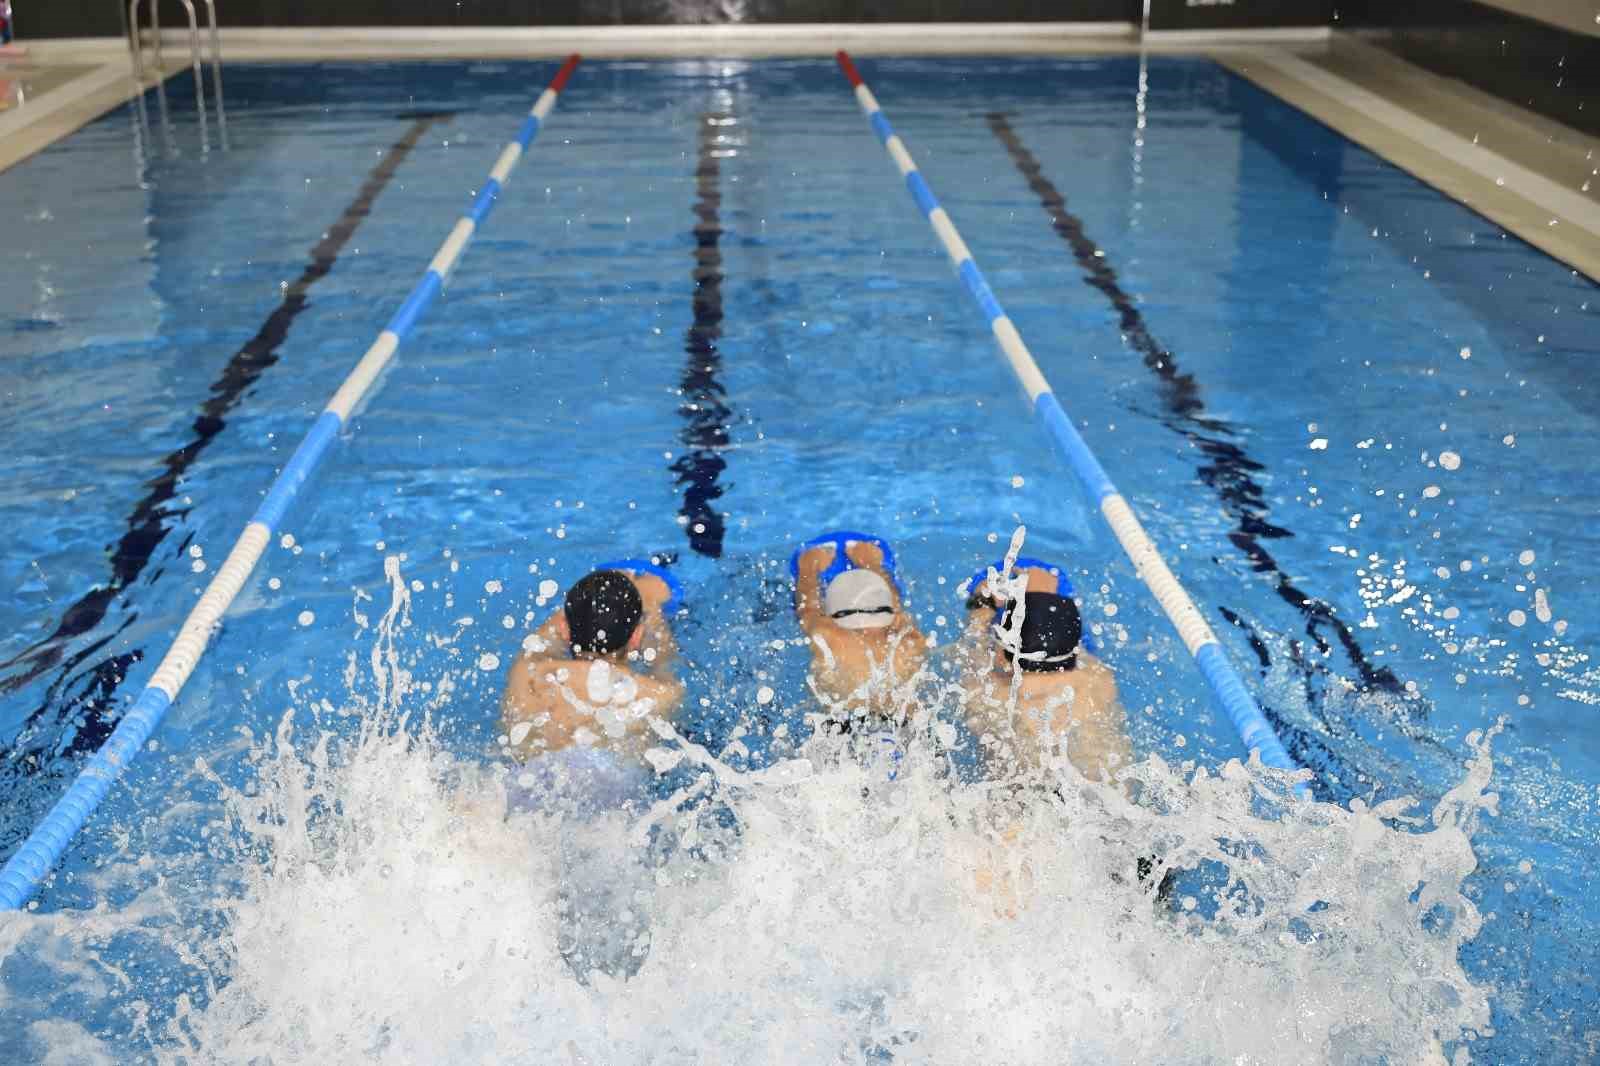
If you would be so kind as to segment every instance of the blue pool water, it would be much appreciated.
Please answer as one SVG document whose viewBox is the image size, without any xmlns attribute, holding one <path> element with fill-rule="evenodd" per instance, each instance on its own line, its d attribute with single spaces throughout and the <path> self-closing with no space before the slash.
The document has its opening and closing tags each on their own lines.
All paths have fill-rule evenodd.
<svg viewBox="0 0 1600 1066">
<path fill-rule="evenodd" d="M 434 714 L 443 753 L 469 769 L 492 746 L 500 681 L 542 594 L 617 553 L 674 552 L 694 605 L 683 635 L 692 698 L 679 730 L 739 768 L 782 758 L 808 707 L 783 564 L 797 539 L 842 524 L 891 535 L 923 627 L 949 638 L 960 614 L 954 586 L 1026 524 L 1028 553 L 1065 559 L 1120 686 L 1138 754 L 1211 769 L 1241 753 L 1175 636 L 1043 438 L 928 230 L 829 62 L 585 64 L 450 284 L 273 545 L 152 745 L 82 836 L 31 916 L 0 919 L 0 1042 L 9 1060 L 240 1061 L 229 989 L 251 989 L 250 1019 L 275 1014 L 246 920 L 292 898 L 227 788 L 283 800 L 295 775 L 261 746 L 293 708 L 303 754 L 322 728 L 349 738 L 358 718 L 334 713 L 370 690 L 376 621 L 393 602 L 386 557 L 412 598 L 394 653 L 420 686 L 408 711 Z M 1600 1053 L 1590 856 L 1600 824 L 1600 682 L 1587 656 L 1596 633 L 1595 436 L 1596 286 L 1208 61 L 874 61 L 862 69 L 1075 420 L 1219 634 L 1325 803 L 1417 796 L 1423 816 L 1464 776 L 1469 734 L 1506 720 L 1492 750 L 1498 813 L 1477 825 L 1464 892 L 1486 921 L 1440 957 L 1489 995 L 1492 1021 L 1440 1036 L 1475 1062 L 1586 1061 Z M 202 153 L 184 80 L 169 87 L 170 130 L 153 94 L 0 176 L 0 329 L 8 546 L 0 556 L 0 858 L 10 853 L 138 691 L 277 469 L 419 273 L 553 69 L 551 64 L 330 64 L 229 70 L 230 151 Z M 700 1045 L 649 991 L 658 959 L 695 958 L 694 921 L 666 908 L 634 997 L 681 1045 L 632 1044 L 645 1021 L 605 986 L 560 1016 L 581 1049 L 654 1047 L 618 1058 L 675 1062 Z M 1425 1061 L 1426 1037 L 1358 1039 L 1364 1006 L 1294 1053 L 1251 1050 L 1252 1007 L 1208 991 L 1220 1034 L 1182 1029 L 1195 1060 Z M 1419 1007 L 1381 961 L 1354 949 L 1316 978 L 1372 987 L 1414 1024 L 1459 1003 L 1459 991 Z M 274 1061 L 421 1061 L 390 1017 L 368 1044 L 254 1047 Z M 1145 1045 L 1044 1043 L 1017 1061 L 1178 1058 Z M 370 1000 L 392 1014 L 425 1013 L 438 990 L 385 976 Z M 441 1055 L 503 1061 L 495 1019 L 475 1018 Z M 708 240 L 720 260 L 719 308 L 695 291 Z M 382 965 L 391 932 L 363 927 L 348 942 Z M 1310 858 L 1337 850 L 1309 830 L 1281 846 Z M 997 1017 L 1032 1018 L 1047 1009 L 1024 998 L 988 1005 Z M 766 1007 L 753 1013 L 775 1035 L 801 1023 Z M 855 1050 L 895 1058 L 894 1041 L 874 1031 Z M 316 795 L 308 811 L 358 807 L 337 792 Z M 1308 888 L 1339 906 L 1358 882 Z M 1397 844 L 1388 888 L 1410 894 Z M 383 912 L 381 885 L 351 906 Z M 714 370 L 689 352 L 710 335 Z M 811 942 L 798 915 L 783 942 Z M 329 233 L 354 225 L 330 262 Z"/>
</svg>

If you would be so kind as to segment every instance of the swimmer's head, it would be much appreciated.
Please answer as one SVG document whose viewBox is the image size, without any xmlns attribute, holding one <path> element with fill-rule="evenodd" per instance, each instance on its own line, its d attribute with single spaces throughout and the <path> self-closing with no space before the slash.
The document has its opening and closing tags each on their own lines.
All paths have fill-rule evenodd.
<svg viewBox="0 0 1600 1066">
<path fill-rule="evenodd" d="M 824 593 L 823 602 L 824 612 L 841 628 L 853 630 L 879 629 L 891 626 L 895 616 L 895 605 L 892 590 L 883 576 L 875 571 L 866 569 L 849 569 L 840 574 L 829 583 Z"/>
<path fill-rule="evenodd" d="M 596 571 L 584 577 L 570 588 L 564 601 L 564 614 L 574 654 L 608 655 L 624 649 L 638 630 L 643 614 L 643 603 L 639 591 L 628 576 L 618 571 Z"/>
<path fill-rule="evenodd" d="M 1007 661 L 1018 661 L 1024 671 L 1043 672 L 1072 670 L 1075 666 L 1077 650 L 1082 634 L 1080 614 L 1073 600 L 1053 593 L 1027 592 L 1023 599 L 1024 609 L 1020 634 L 1020 656 L 1015 656 L 1010 646 L 1002 649 Z M 1013 603 L 1002 618 L 1002 625 L 1009 618 Z"/>
</svg>

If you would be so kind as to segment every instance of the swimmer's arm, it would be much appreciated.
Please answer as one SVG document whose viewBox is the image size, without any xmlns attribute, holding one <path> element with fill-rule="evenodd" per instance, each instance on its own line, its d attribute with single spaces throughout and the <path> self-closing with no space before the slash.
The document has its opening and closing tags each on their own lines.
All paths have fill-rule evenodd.
<svg viewBox="0 0 1600 1066">
<path fill-rule="evenodd" d="M 831 621 L 824 612 L 821 600 L 821 576 L 831 558 L 826 550 L 812 549 L 802 554 L 798 568 L 796 610 L 799 623 L 802 629 L 810 635 L 825 627 L 831 627 Z"/>
<path fill-rule="evenodd" d="M 1132 763 L 1132 747 L 1121 724 L 1123 718 L 1120 708 L 1115 708 L 1115 715 L 1104 708 L 1076 720 L 1067 748 L 1070 761 L 1084 776 L 1097 781 L 1109 780 Z"/>
<path fill-rule="evenodd" d="M 520 658 L 525 658 L 531 655 L 542 655 L 546 650 L 563 646 L 568 642 L 568 632 L 565 626 L 565 618 L 562 611 L 557 610 L 532 634 L 543 646 L 535 645 L 534 650 L 526 653 Z"/>
<path fill-rule="evenodd" d="M 506 685 L 501 702 L 501 732 L 509 735 L 518 723 L 534 719 L 541 709 L 534 697 L 532 686 L 532 664 L 536 661 L 528 654 L 517 656 L 508 672 Z"/>
<path fill-rule="evenodd" d="M 527 654 L 516 656 L 506 674 L 506 682 L 501 701 L 502 723 L 510 721 L 516 711 L 524 706 L 524 695 L 528 690 L 529 675 Z"/>
<path fill-rule="evenodd" d="M 558 610 L 532 635 L 536 642 L 531 650 L 524 650 L 515 657 L 507 674 L 506 686 L 501 701 L 503 725 L 529 717 L 532 702 L 532 663 L 543 657 L 546 651 L 564 644 L 567 638 L 563 617 Z"/>
<path fill-rule="evenodd" d="M 1072 732 L 1068 745 L 1069 758 L 1085 776 L 1095 780 L 1105 780 L 1133 763 L 1133 751 L 1126 727 L 1126 714 L 1120 702 L 1117 686 L 1109 671 L 1101 665 L 1102 674 L 1097 684 L 1093 699 L 1080 701 L 1068 715 Z M 1097 665 L 1084 653 L 1090 664 Z M 1067 722 L 1062 722 L 1060 727 L 1067 727 Z"/>
<path fill-rule="evenodd" d="M 678 652 L 675 635 L 660 609 L 651 611 L 647 611 L 642 623 L 642 634 L 640 650 L 655 649 L 654 658 L 648 661 L 641 660 L 636 664 L 641 668 L 649 668 L 662 675 L 671 669 Z"/>
<path fill-rule="evenodd" d="M 635 675 L 637 687 L 637 699 L 647 699 L 652 702 L 656 713 L 665 716 L 673 715 L 682 704 L 686 689 L 682 681 L 675 676 L 669 675 L 653 677 L 649 676 Z"/>
<path fill-rule="evenodd" d="M 989 668 L 991 633 L 993 610 L 986 606 L 969 608 L 964 628 L 954 641 L 941 650 L 941 654 L 957 668 L 965 680 L 970 675 L 987 673 Z"/>
</svg>

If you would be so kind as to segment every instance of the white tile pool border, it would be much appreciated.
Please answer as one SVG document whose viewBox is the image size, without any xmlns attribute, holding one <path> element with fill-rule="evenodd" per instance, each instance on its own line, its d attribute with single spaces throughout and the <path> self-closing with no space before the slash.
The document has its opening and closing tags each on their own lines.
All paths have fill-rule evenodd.
<svg viewBox="0 0 1600 1066">
<path fill-rule="evenodd" d="M 595 58 L 831 56 L 838 48 L 851 47 L 875 54 L 1034 54 L 1081 50 L 1105 43 L 1124 50 L 1137 44 L 1138 26 L 1130 22 L 988 23 L 824 23 L 797 25 L 747 24 L 647 26 L 505 27 L 335 27 L 320 29 L 223 29 L 224 54 L 234 59 L 262 61 L 320 58 L 544 57 L 578 51 Z M 166 47 L 186 46 L 186 31 L 165 30 Z"/>
<path fill-rule="evenodd" d="M 1290 54 L 1262 51 L 1250 54 L 1253 61 L 1265 63 L 1307 85 L 1364 111 L 1369 117 L 1415 141 L 1445 155 L 1499 186 L 1507 188 L 1544 208 L 1561 220 L 1581 227 L 1600 239 L 1600 206 L 1585 197 L 1485 147 L 1472 142 L 1356 84 Z"/>
<path fill-rule="evenodd" d="M 1386 97 L 1281 49 L 1254 49 L 1215 56 L 1224 65 L 1461 202 L 1554 257 L 1595 278 L 1600 278 L 1600 204 L 1521 164 L 1429 120 Z M 1473 180 L 1462 180 L 1462 170 Z"/>
<path fill-rule="evenodd" d="M 0 113 L 0 139 L 4 139 L 52 116 L 98 91 L 121 81 L 129 82 L 130 92 L 132 75 L 127 64 L 100 66 L 38 96 L 35 101 Z"/>
<path fill-rule="evenodd" d="M 119 49 L 51 49 L 31 48 L 30 63 L 39 65 L 56 64 L 92 68 L 64 83 L 39 94 L 24 105 L 0 113 L 0 173 L 62 139 L 135 96 L 137 92 L 156 84 L 157 76 L 149 69 L 142 85 L 134 79 L 126 46 L 116 42 Z M 165 73 L 164 77 L 173 77 L 177 69 Z"/>
</svg>

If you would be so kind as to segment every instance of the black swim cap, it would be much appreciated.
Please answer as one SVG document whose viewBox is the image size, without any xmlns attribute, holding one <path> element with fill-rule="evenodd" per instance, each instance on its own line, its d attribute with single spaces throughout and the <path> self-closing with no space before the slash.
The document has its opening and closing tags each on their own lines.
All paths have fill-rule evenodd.
<svg viewBox="0 0 1600 1066">
<path fill-rule="evenodd" d="M 608 654 L 625 647 L 642 619 L 643 605 L 641 596 L 630 578 L 618 571 L 596 571 L 579 580 L 567 593 L 564 608 L 574 654 Z"/>
<path fill-rule="evenodd" d="M 1082 634 L 1081 617 L 1073 599 L 1051 593 L 1027 592 L 1024 598 L 1025 609 L 1020 632 L 1022 656 L 1019 661 L 1023 670 L 1033 672 L 1066 671 L 1076 666 L 1076 653 Z M 1002 625 L 1008 619 L 1012 608 L 1008 608 L 1002 618 Z M 1008 647 L 1005 651 L 1008 660 L 1015 659 Z"/>
</svg>

